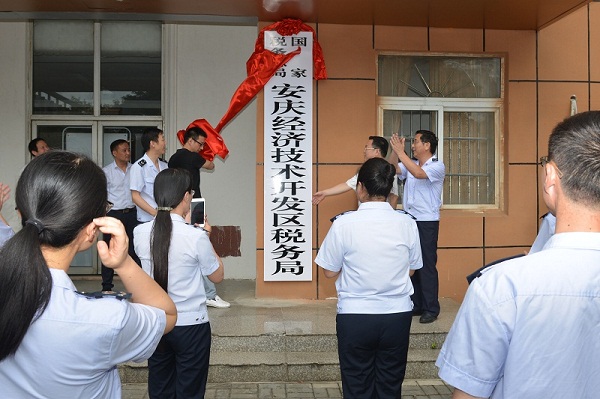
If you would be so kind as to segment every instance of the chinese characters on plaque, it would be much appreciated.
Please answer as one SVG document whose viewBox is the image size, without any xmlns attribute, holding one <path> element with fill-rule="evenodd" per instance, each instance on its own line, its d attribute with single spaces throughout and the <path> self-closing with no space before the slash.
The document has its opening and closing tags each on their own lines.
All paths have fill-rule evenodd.
<svg viewBox="0 0 600 399">
<path fill-rule="evenodd" d="M 282 36 L 275 31 L 266 31 L 264 37 L 264 47 L 275 53 L 286 54 L 300 47 L 302 52 L 280 68 L 264 87 L 264 281 L 312 281 L 312 177 L 313 59 L 312 55 L 313 37 L 310 32 L 301 32 L 292 36 Z"/>
</svg>

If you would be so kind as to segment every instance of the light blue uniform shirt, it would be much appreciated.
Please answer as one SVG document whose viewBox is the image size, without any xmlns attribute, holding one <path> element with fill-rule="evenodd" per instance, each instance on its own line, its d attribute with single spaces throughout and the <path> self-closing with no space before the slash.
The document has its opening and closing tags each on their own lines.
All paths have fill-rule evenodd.
<svg viewBox="0 0 600 399">
<path fill-rule="evenodd" d="M 166 316 L 164 310 L 113 298 L 90 299 L 75 292 L 76 288 L 63 270 L 50 269 L 53 285 L 49 305 L 39 319 L 32 323 L 16 353 L 0 362 L 0 398 L 48 398 L 57 399 L 90 398 L 109 399 L 121 397 L 121 384 L 116 365 L 128 361 L 140 362 L 149 358 L 159 343 L 166 325 Z"/>
<path fill-rule="evenodd" d="M 600 233 L 561 233 L 552 236 L 541 252 L 500 263 L 485 270 L 482 276 L 472 282 L 436 363 L 439 368 L 439 376 L 449 384 L 473 396 L 511 399 L 518 398 L 568 399 L 599 398 L 600 392 Z"/>
<path fill-rule="evenodd" d="M 417 179 L 407 170 L 404 164 L 400 163 L 398 164 L 402 172 L 398 176 L 401 180 L 405 180 L 403 199 L 403 209 L 415 217 L 419 222 L 424 221 L 440 221 L 440 210 L 442 203 L 442 196 L 443 184 L 445 176 L 445 165 L 440 161 L 432 157 L 428 160 L 421 167 L 427 175 L 427 179 Z M 412 160 L 417 164 L 418 160 Z"/>
<path fill-rule="evenodd" d="M 168 257 L 169 264 L 168 279 L 168 293 L 177 307 L 178 317 L 176 326 L 185 326 L 205 323 L 209 321 L 206 305 L 206 296 L 202 278 L 203 274 L 207 276 L 218 270 L 219 264 L 207 234 L 202 229 L 186 224 L 183 218 L 178 215 L 170 213 L 173 224 L 172 234 Z M 153 277 L 153 266 L 151 258 L 150 245 L 151 235 L 154 221 L 137 226 L 134 230 L 134 245 L 136 253 L 141 261 L 143 270 Z"/>
<path fill-rule="evenodd" d="M 538 252 L 542 250 L 549 239 L 554 234 L 556 226 L 556 217 L 550 213 L 547 213 L 543 218 L 538 234 L 528 254 L 532 254 Z"/>
<path fill-rule="evenodd" d="M 154 199 L 154 194 L 153 189 L 154 185 L 154 181 L 159 172 L 168 168 L 168 164 L 158 159 L 159 169 L 156 168 L 153 162 L 146 153 L 144 156 L 133 164 L 130 169 L 130 190 L 139 191 L 141 196 L 151 207 L 156 208 L 156 203 Z M 147 222 L 153 220 L 154 217 L 137 206 L 137 219 L 141 222 Z"/>
<path fill-rule="evenodd" d="M 379 314 L 386 314 L 412 311 L 412 303 L 410 296 L 414 291 L 409 275 L 409 270 L 422 268 L 422 263 L 419 236 L 415 221 L 407 215 L 396 211 L 386 202 L 367 202 L 360 204 L 358 210 L 341 216 L 335 220 L 323 242 L 315 260 L 320 267 L 335 272 L 341 271 L 336 281 L 336 287 L 338 295 L 338 313 Z"/>
<path fill-rule="evenodd" d="M 113 210 L 121 210 L 131 208 L 134 206 L 132 199 L 130 187 L 130 170 L 131 166 L 128 162 L 125 173 L 114 161 L 103 168 L 107 180 L 108 201 L 113 202 Z"/>
<path fill-rule="evenodd" d="M 6 241 L 7 241 L 14 236 L 14 232 L 12 228 L 4 223 L 1 219 L 0 221 L 0 248 L 4 245 Z"/>
</svg>

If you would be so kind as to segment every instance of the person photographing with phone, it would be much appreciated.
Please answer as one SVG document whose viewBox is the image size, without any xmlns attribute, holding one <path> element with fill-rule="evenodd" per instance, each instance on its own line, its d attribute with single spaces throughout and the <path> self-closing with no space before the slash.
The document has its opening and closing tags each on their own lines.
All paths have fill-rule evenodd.
<svg viewBox="0 0 600 399">
<path fill-rule="evenodd" d="M 168 164 L 169 168 L 178 168 L 187 170 L 190 173 L 192 181 L 192 188 L 194 191 L 193 198 L 202 198 L 200 187 L 200 169 L 213 170 L 215 166 L 214 162 L 204 159 L 199 153 L 204 146 L 208 134 L 198 127 L 188 128 L 183 137 L 183 147 L 170 157 Z M 216 308 L 230 308 L 230 303 L 222 299 L 217 293 L 215 286 L 208 278 L 204 277 L 204 285 L 207 297 L 207 305 Z"/>
<path fill-rule="evenodd" d="M 137 226 L 134 232 L 134 244 L 136 252 L 141 260 L 143 270 L 155 279 L 158 284 L 166 290 L 175 303 L 177 309 L 178 321 L 172 332 L 164 336 L 157 349 L 148 361 L 149 374 L 148 387 L 150 398 L 165 398 L 176 397 L 187 398 L 204 396 L 208 374 L 211 340 L 211 330 L 209 322 L 203 280 L 203 275 L 215 283 L 221 282 L 224 275 L 223 263 L 216 253 L 209 239 L 211 227 L 205 220 L 206 232 L 185 222 L 194 192 L 189 174 L 185 169 L 169 169 L 159 172 L 154 183 L 154 194 L 157 205 L 157 215 L 153 221 Z"/>
</svg>

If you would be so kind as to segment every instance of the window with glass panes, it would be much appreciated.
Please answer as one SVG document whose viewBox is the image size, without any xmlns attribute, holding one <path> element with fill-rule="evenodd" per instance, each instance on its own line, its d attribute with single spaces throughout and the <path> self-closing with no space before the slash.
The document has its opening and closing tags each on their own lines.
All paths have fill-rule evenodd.
<svg viewBox="0 0 600 399">
<path fill-rule="evenodd" d="M 436 156 L 446 165 L 446 178 L 444 183 L 443 202 L 445 208 L 479 209 L 486 208 L 502 208 L 499 186 L 502 173 L 502 149 L 500 145 L 503 134 L 503 61 L 502 57 L 380 54 L 378 58 L 378 103 L 379 113 L 378 124 L 380 134 L 389 139 L 393 133 L 406 137 L 406 152 L 410 155 L 410 143 L 416 131 L 420 129 L 432 130 L 438 136 L 439 144 Z M 402 196 L 402 187 L 398 196 Z"/>
</svg>

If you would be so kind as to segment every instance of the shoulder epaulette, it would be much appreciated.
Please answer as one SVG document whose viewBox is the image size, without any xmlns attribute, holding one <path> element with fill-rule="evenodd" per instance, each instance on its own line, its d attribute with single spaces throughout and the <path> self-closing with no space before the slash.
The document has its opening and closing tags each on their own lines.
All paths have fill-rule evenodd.
<svg viewBox="0 0 600 399">
<path fill-rule="evenodd" d="M 140 159 L 142 160 L 138 161 L 138 165 L 143 167 L 147 162 L 145 159 Z"/>
<path fill-rule="evenodd" d="M 338 214 L 331 218 L 330 221 L 333 222 L 338 218 L 341 216 L 354 212 L 355 212 L 354 210 L 350 210 Z"/>
<path fill-rule="evenodd" d="M 76 291 L 77 294 L 84 296 L 91 299 L 96 299 L 109 297 L 113 297 L 119 300 L 127 299 L 131 298 L 132 294 L 131 293 L 110 291 L 85 292 L 82 291 Z"/>
<path fill-rule="evenodd" d="M 404 210 L 400 209 L 396 209 L 397 212 L 408 215 L 408 216 L 414 220 L 417 220 L 416 217 L 415 217 L 411 214 Z"/>
<path fill-rule="evenodd" d="M 485 271 L 489 269 L 490 267 L 505 261 L 521 257 L 525 255 L 526 254 L 516 254 L 518 255 L 514 255 L 496 260 L 485 265 L 474 272 L 466 276 L 469 285 L 475 279 L 481 277 Z"/>
</svg>

